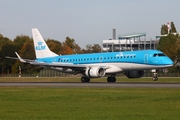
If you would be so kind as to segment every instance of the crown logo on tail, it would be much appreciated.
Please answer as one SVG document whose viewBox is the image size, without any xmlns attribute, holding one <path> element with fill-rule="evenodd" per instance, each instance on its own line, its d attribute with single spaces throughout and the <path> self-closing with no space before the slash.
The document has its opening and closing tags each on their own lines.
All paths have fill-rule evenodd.
<svg viewBox="0 0 180 120">
<path fill-rule="evenodd" d="M 35 46 L 35 49 L 38 50 L 45 50 L 46 48 L 46 46 L 42 44 L 44 43 L 40 41 L 39 41 L 37 46 Z"/>
<path fill-rule="evenodd" d="M 38 45 L 42 45 L 44 43 L 40 41 L 39 40 Z"/>
</svg>

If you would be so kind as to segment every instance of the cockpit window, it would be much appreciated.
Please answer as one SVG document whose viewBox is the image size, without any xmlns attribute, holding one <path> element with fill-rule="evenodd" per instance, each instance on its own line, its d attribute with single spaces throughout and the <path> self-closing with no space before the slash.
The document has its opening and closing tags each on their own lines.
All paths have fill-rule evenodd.
<svg viewBox="0 0 180 120">
<path fill-rule="evenodd" d="M 157 57 L 160 56 L 158 57 L 164 56 L 166 56 L 162 53 L 157 53 L 153 55 L 153 57 Z"/>
<path fill-rule="evenodd" d="M 162 53 L 159 53 L 158 56 L 166 56 Z"/>
<path fill-rule="evenodd" d="M 153 57 L 157 57 L 158 54 L 154 54 Z"/>
</svg>

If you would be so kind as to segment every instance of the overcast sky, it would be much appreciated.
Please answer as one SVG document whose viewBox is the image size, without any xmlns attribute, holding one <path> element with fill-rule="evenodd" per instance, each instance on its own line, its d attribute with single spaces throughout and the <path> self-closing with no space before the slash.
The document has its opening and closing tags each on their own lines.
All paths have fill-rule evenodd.
<svg viewBox="0 0 180 120">
<path fill-rule="evenodd" d="M 160 34 L 160 29 L 162 24 L 173 21 L 178 32 L 180 32 L 180 0 L 0 0 L 0 16 L 1 14 L 0 23 L 0 33 L 12 40 L 18 35 L 27 35 L 32 37 L 31 28 L 38 28 L 40 32 L 45 39 L 49 38 L 57 40 L 61 42 L 68 36 L 75 39 L 75 42 L 83 48 L 88 44 L 102 44 L 102 39 L 108 39 L 112 38 L 112 29 L 116 28 L 116 36 L 131 33 L 135 33 L 146 32 L 146 39 L 155 39 L 155 36 Z"/>
</svg>

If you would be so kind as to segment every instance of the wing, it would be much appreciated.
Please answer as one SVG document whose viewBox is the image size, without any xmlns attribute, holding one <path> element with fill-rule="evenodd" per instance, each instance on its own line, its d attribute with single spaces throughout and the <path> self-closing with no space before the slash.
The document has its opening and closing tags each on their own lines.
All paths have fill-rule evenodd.
<svg viewBox="0 0 180 120">
<path fill-rule="evenodd" d="M 79 68 L 83 69 L 84 67 L 84 69 L 88 67 L 87 65 L 71 64 L 72 63 L 62 63 L 54 62 L 50 63 L 40 62 L 35 61 L 33 62 L 28 62 L 33 65 L 37 65 L 47 67 L 56 67 L 69 68 L 74 69 L 72 68 L 76 69 L 74 68 Z"/>
<path fill-rule="evenodd" d="M 98 66 L 100 65 L 96 65 L 82 64 L 65 63 L 63 62 L 64 63 L 58 62 L 54 62 L 50 63 L 44 62 L 40 62 L 36 60 L 24 59 L 21 58 L 17 52 L 14 53 L 16 54 L 18 58 L 12 57 L 5 57 L 8 58 L 13 59 L 17 59 L 24 63 L 28 63 L 32 65 L 34 65 L 46 67 L 57 67 L 64 68 L 75 69 L 79 69 L 84 70 L 82 69 L 90 68 L 96 66 Z M 105 66 L 100 66 L 101 67 L 105 68 L 103 69 L 107 69 L 110 67 Z"/>
</svg>

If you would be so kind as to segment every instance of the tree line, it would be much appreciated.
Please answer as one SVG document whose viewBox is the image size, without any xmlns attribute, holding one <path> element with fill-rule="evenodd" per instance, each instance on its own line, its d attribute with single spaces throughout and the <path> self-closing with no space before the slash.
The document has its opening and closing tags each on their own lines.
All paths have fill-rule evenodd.
<svg viewBox="0 0 180 120">
<path fill-rule="evenodd" d="M 164 25 L 161 26 L 161 35 L 162 35 L 159 40 L 159 43 L 157 49 L 161 50 L 162 51 L 173 60 L 174 64 L 172 68 L 171 66 L 169 69 L 169 72 L 180 72 L 180 35 L 177 31 L 174 23 L 172 21 L 170 24 L 170 28 L 168 31 L 168 26 L 164 24 Z"/>
<path fill-rule="evenodd" d="M 10 38 L 5 37 L 4 38 L 2 34 L 0 34 L 0 73 L 1 75 L 6 74 L 17 74 L 19 71 L 19 65 L 21 68 L 21 72 L 27 74 L 31 74 L 38 73 L 42 68 L 38 66 L 33 66 L 29 64 L 26 64 L 22 63 L 18 60 L 14 60 L 5 58 L 6 56 L 17 57 L 15 54 L 15 52 L 19 52 L 18 53 L 22 58 L 29 59 L 35 59 L 35 53 L 34 48 L 33 39 L 28 36 L 24 35 L 19 35 L 13 40 L 8 39 Z M 50 39 L 45 40 L 51 51 L 55 52 L 55 53 L 60 55 L 71 54 L 75 54 L 90 53 L 94 53 L 101 52 L 101 47 L 99 44 L 95 44 L 91 45 L 91 44 L 86 45 L 86 47 L 87 48 L 83 49 L 77 44 L 73 38 L 67 37 L 66 38 L 64 41 L 65 42 L 59 42 L 58 40 Z"/>
<path fill-rule="evenodd" d="M 6 59 L 5 56 L 7 56 L 16 57 L 15 52 L 19 52 L 18 53 L 22 58 L 31 59 L 35 59 L 35 54 L 33 40 L 31 37 L 24 35 L 19 35 L 13 40 L 8 39 L 10 38 L 4 37 L 1 33 L 0 35 L 0 75 L 7 74 L 17 74 L 19 71 L 19 65 L 21 68 L 21 70 L 23 74 L 31 74 L 38 73 L 42 68 L 38 66 L 33 66 L 29 64 L 26 64 L 22 63 L 18 60 Z M 163 52 L 168 56 L 174 61 L 174 66 L 170 68 L 169 67 L 169 72 L 179 72 L 180 70 L 179 64 L 180 60 L 180 36 L 177 32 L 175 26 L 173 22 L 171 22 L 171 26 L 169 31 L 168 26 L 165 24 L 161 26 L 161 30 L 160 32 L 162 36 L 160 37 L 157 49 L 161 50 Z M 59 55 L 72 54 L 92 53 L 96 53 L 101 52 L 101 47 L 99 44 L 95 44 L 91 45 L 91 44 L 86 45 L 86 49 L 83 49 L 77 44 L 73 38 L 67 37 L 66 38 L 63 42 L 62 42 L 52 39 L 47 39 L 46 42 L 50 49 L 52 51 Z"/>
</svg>

